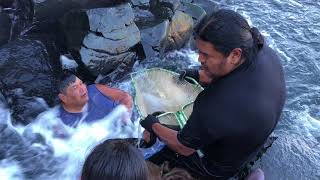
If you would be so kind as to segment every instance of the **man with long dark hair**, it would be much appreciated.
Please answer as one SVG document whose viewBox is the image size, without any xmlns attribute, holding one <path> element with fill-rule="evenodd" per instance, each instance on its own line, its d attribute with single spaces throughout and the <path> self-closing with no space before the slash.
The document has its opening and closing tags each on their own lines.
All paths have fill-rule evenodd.
<svg viewBox="0 0 320 180">
<path fill-rule="evenodd" d="M 245 164 L 254 157 L 276 126 L 281 114 L 286 98 L 286 90 L 282 66 L 276 53 L 265 44 L 263 37 L 256 28 L 251 28 L 242 16 L 232 10 L 219 10 L 202 21 L 196 32 L 196 42 L 199 52 L 199 60 L 201 64 L 201 72 L 210 79 L 209 85 L 199 94 L 194 103 L 193 111 L 184 127 L 178 132 L 161 125 L 156 117 L 150 115 L 140 123 L 146 130 L 158 136 L 171 150 L 167 149 L 160 156 L 165 159 L 171 161 L 174 165 L 183 167 L 202 179 L 227 179 L 237 174 Z"/>
</svg>

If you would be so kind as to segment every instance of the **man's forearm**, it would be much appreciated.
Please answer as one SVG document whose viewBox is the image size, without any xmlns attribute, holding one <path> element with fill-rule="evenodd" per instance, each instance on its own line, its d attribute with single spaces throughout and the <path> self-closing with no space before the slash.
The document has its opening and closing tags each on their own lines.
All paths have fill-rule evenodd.
<svg viewBox="0 0 320 180">
<path fill-rule="evenodd" d="M 100 84 L 96 84 L 96 86 L 100 92 L 107 96 L 111 98 L 115 101 L 121 104 L 122 104 L 127 107 L 130 112 L 132 109 L 132 97 L 127 93 L 119 89 L 113 88 L 111 88 L 105 85 Z"/>
<path fill-rule="evenodd" d="M 132 103 L 133 101 L 130 95 L 124 92 L 123 93 L 123 94 L 121 98 L 120 97 L 118 101 L 121 105 L 122 104 L 127 107 L 130 112 L 132 109 Z"/>
<path fill-rule="evenodd" d="M 161 125 L 160 123 L 155 123 L 152 127 L 153 130 L 156 134 L 167 146 L 176 152 L 185 156 L 188 156 L 194 153 L 195 151 L 196 150 L 187 147 L 180 143 L 177 138 L 177 131 L 173 130 Z"/>
</svg>

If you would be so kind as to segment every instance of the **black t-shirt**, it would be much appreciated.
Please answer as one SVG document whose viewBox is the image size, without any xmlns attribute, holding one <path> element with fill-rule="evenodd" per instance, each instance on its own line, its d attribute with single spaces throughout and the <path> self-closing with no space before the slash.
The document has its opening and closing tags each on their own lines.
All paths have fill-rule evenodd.
<svg viewBox="0 0 320 180">
<path fill-rule="evenodd" d="M 278 57 L 272 49 L 266 46 L 259 51 L 256 62 L 248 66 L 242 65 L 229 74 L 213 83 L 199 94 L 195 101 L 192 113 L 184 128 L 178 134 L 178 140 L 185 146 L 202 151 L 204 155 L 204 160 L 207 168 L 213 172 L 224 176 L 233 175 L 249 157 L 253 153 L 264 143 L 275 127 L 278 121 L 283 108 L 286 97 L 286 90 L 282 66 Z"/>
</svg>

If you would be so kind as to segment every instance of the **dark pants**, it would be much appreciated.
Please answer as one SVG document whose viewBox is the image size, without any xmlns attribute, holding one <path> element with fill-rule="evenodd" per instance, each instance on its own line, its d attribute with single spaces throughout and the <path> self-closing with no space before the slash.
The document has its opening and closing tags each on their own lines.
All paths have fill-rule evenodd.
<svg viewBox="0 0 320 180">
<path fill-rule="evenodd" d="M 265 143 L 249 156 L 247 161 L 243 163 L 243 165 L 239 168 L 222 167 L 222 166 L 217 164 L 209 165 L 204 159 L 200 159 L 197 153 L 194 153 L 193 155 L 186 157 L 178 154 L 166 147 L 158 153 L 148 159 L 150 161 L 158 165 L 162 165 L 164 161 L 168 161 L 171 167 L 179 167 L 184 169 L 188 171 L 195 178 L 206 180 L 207 179 L 219 179 L 217 180 L 227 179 L 231 177 L 235 177 L 237 179 L 245 179 L 249 172 L 255 161 L 261 158 L 263 154 L 267 151 L 267 149 L 271 147 L 273 143 L 277 138 L 277 137 L 272 136 L 267 139 Z"/>
<path fill-rule="evenodd" d="M 158 165 L 162 165 L 164 161 L 168 161 L 171 168 L 175 167 L 182 168 L 186 170 L 195 178 L 203 180 L 210 179 L 210 180 L 215 179 L 226 179 L 229 177 L 225 175 L 217 175 L 214 168 L 207 169 L 207 165 L 205 161 L 204 160 L 199 158 L 198 154 L 196 153 L 187 157 L 178 154 L 169 149 L 169 148 L 166 147 L 158 153 L 149 158 L 148 160 Z"/>
</svg>

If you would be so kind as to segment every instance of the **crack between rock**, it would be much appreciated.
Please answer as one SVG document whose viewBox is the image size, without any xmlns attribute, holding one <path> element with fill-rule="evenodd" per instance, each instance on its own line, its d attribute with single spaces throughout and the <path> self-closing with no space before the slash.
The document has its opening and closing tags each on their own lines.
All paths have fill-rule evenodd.
<svg viewBox="0 0 320 180">
<path fill-rule="evenodd" d="M 129 52 L 119 53 L 111 53 L 104 50 L 98 49 L 89 48 L 83 44 L 82 45 L 83 47 L 90 50 L 100 53 L 102 53 L 112 56 L 116 56 L 121 55 Z"/>
<path fill-rule="evenodd" d="M 98 27 L 96 30 L 97 31 L 89 30 L 89 32 L 90 32 L 97 35 L 98 33 L 99 35 L 97 36 L 102 37 L 103 37 L 110 40 L 114 40 L 112 38 L 108 38 L 103 36 L 103 33 L 98 31 Z M 108 33 L 111 33 L 115 31 L 123 29 L 124 28 L 119 28 L 117 29 L 113 29 Z M 125 27 L 127 27 L 135 23 L 134 22 L 133 20 L 130 24 L 125 24 Z M 122 39 L 118 39 L 121 40 L 122 40 Z M 126 38 L 122 38 L 124 39 Z"/>
</svg>

